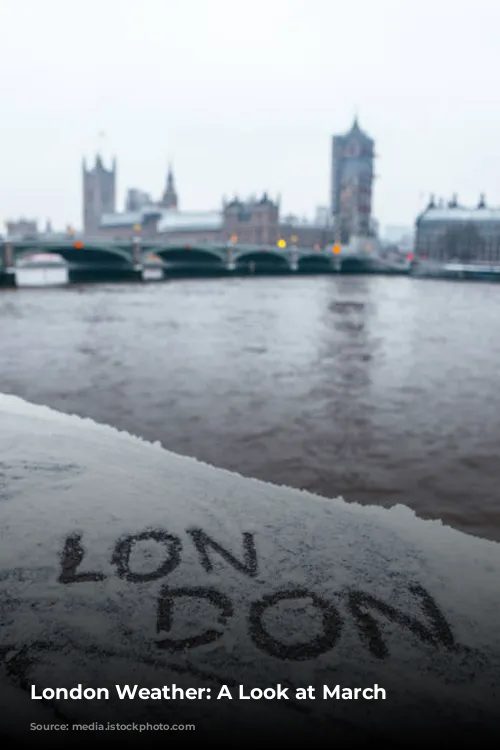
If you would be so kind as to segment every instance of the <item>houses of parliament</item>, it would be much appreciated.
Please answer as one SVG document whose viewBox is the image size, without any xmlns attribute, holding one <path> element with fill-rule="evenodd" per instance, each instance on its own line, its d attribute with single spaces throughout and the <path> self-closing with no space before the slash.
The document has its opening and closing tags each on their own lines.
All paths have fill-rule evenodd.
<svg viewBox="0 0 500 750">
<path fill-rule="evenodd" d="M 117 167 L 115 159 L 108 168 L 99 155 L 94 164 L 89 169 L 84 161 L 82 167 L 83 199 L 83 232 L 89 236 L 123 239 L 131 237 L 137 230 L 146 238 L 163 237 L 166 241 L 200 243 L 236 240 L 244 244 L 273 245 L 281 238 L 304 247 L 322 247 L 335 241 L 348 242 L 351 235 L 370 236 L 374 230 L 371 213 L 374 149 L 374 141 L 365 134 L 356 118 L 347 134 L 333 137 L 331 157 L 331 208 L 319 210 L 315 220 L 311 222 L 300 221 L 294 216 L 281 216 L 279 197 L 271 198 L 265 191 L 260 196 L 242 200 L 237 197 L 223 203 L 220 211 L 181 211 L 173 169 L 170 164 L 166 175 L 163 193 L 157 201 L 148 193 L 138 189 L 128 189 L 124 212 L 116 211 L 116 185 Z"/>
<path fill-rule="evenodd" d="M 374 149 L 374 142 L 361 128 L 356 118 L 347 134 L 332 137 L 330 207 L 319 207 L 313 221 L 301 220 L 295 216 L 281 214 L 280 197 L 270 197 L 267 192 L 243 200 L 236 196 L 229 201 L 223 200 L 219 211 L 188 211 L 181 208 L 172 164 L 168 168 L 161 197 L 154 199 L 149 193 L 136 188 L 128 190 L 123 212 L 117 209 L 117 159 L 107 165 L 99 154 L 90 166 L 83 160 L 81 173 L 83 201 L 82 220 L 83 233 L 89 237 L 115 239 L 129 239 L 138 233 L 147 239 L 158 238 L 168 242 L 185 243 L 238 242 L 242 244 L 269 246 L 282 239 L 291 244 L 318 249 L 337 242 L 347 243 L 351 236 L 372 236 L 376 230 L 371 216 Z M 30 234 L 38 234 L 36 222 L 23 220 L 8 224 L 9 235 L 24 234 L 28 228 Z"/>
</svg>

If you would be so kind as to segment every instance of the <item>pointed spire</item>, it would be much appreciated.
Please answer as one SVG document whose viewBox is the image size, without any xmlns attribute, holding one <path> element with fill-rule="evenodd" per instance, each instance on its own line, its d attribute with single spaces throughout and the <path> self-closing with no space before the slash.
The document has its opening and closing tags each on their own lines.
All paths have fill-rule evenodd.
<svg viewBox="0 0 500 750">
<path fill-rule="evenodd" d="M 162 197 L 161 204 L 164 208 L 169 208 L 178 209 L 178 198 L 175 187 L 175 183 L 173 169 L 171 161 L 169 161 L 168 166 L 167 176 L 165 189 Z"/>
<path fill-rule="evenodd" d="M 167 181 L 167 189 L 170 190 L 174 190 L 174 179 L 172 163 L 170 160 L 168 164 Z"/>
<path fill-rule="evenodd" d="M 478 209 L 482 209 L 486 208 L 485 194 L 483 193 L 481 193 L 480 198 L 478 205 Z"/>
<path fill-rule="evenodd" d="M 359 123 L 359 115 L 358 108 L 357 105 L 354 109 L 354 115 L 352 124 L 351 128 L 351 132 L 356 132 L 361 130 Z"/>
</svg>

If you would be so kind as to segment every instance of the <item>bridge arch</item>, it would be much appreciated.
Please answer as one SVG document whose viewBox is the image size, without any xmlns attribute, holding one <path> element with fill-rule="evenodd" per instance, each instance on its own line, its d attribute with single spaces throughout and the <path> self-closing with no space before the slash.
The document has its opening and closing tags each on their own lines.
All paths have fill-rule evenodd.
<svg viewBox="0 0 500 750">
<path fill-rule="evenodd" d="M 350 274 L 364 273 L 369 269 L 369 265 L 367 259 L 359 258 L 344 258 L 341 262 L 341 267 L 342 273 L 352 273 Z"/>
<path fill-rule="evenodd" d="M 298 271 L 304 273 L 325 273 L 333 270 L 333 265 L 330 257 L 324 254 L 316 253 L 314 254 L 308 254 L 304 255 L 298 259 Z"/>
<path fill-rule="evenodd" d="M 85 244 L 81 247 L 75 247 L 74 243 L 57 245 L 44 245 L 43 247 L 31 246 L 14 247 L 15 259 L 23 259 L 36 254 L 46 254 L 60 257 L 69 264 L 74 266 L 79 265 L 83 266 L 90 264 L 96 265 L 129 266 L 132 264 L 132 255 L 123 249 L 96 245 L 87 245 Z"/>
<path fill-rule="evenodd" d="M 235 262 L 237 270 L 248 273 L 282 273 L 290 271 L 290 267 L 288 259 L 279 253 L 268 250 L 258 250 L 256 251 L 249 251 L 243 252 L 236 257 Z"/>
<path fill-rule="evenodd" d="M 225 259 L 223 254 L 215 249 L 196 246 L 180 246 L 160 248 L 155 248 L 154 253 L 162 259 L 165 263 L 200 264 L 221 264 Z"/>
<path fill-rule="evenodd" d="M 227 271 L 225 254 L 215 248 L 209 248 L 187 245 L 189 246 L 183 246 L 160 248 L 156 249 L 155 253 L 163 261 L 165 272 L 167 276 L 178 276 L 185 277 L 194 274 L 197 276 L 217 276 L 224 275 Z"/>
</svg>

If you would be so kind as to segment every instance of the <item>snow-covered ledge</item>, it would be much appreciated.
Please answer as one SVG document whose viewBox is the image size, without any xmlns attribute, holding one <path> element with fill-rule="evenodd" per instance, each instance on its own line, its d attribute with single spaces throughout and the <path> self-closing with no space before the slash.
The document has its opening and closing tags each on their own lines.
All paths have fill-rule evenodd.
<svg viewBox="0 0 500 750">
<path fill-rule="evenodd" d="M 418 520 L 408 508 L 363 507 L 249 479 L 167 452 L 162 447 L 100 425 L 0 394 L 0 731 L 28 732 L 30 722 L 107 722 L 196 723 L 197 737 L 218 727 L 299 733 L 327 731 L 331 739 L 354 742 L 362 738 L 403 741 L 441 731 L 461 737 L 475 721 L 475 733 L 494 728 L 499 709 L 500 639 L 500 545 L 465 535 L 435 522 Z M 115 686 L 167 687 L 210 688 L 199 700 L 119 700 Z M 109 700 L 39 700 L 29 696 L 45 689 L 79 686 L 109 689 Z M 246 691 L 278 685 L 288 689 L 288 698 L 275 702 L 238 699 L 239 685 Z M 378 686 L 387 692 L 385 699 L 324 698 L 324 685 L 333 691 Z M 313 685 L 316 700 L 299 700 L 296 690 Z M 225 684 L 234 697 L 216 699 Z"/>
</svg>

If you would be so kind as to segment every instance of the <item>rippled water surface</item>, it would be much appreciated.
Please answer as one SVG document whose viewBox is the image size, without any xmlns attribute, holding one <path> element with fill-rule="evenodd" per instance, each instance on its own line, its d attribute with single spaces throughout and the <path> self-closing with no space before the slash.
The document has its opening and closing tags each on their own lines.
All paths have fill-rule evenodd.
<svg viewBox="0 0 500 750">
<path fill-rule="evenodd" d="M 500 541 L 500 285 L 378 277 L 255 278 L 236 280 L 192 280 L 161 284 L 0 291 L 0 390 L 111 424 L 185 454 L 248 475 L 362 503 L 410 505 L 422 517 L 437 518 L 472 533 Z"/>
</svg>

